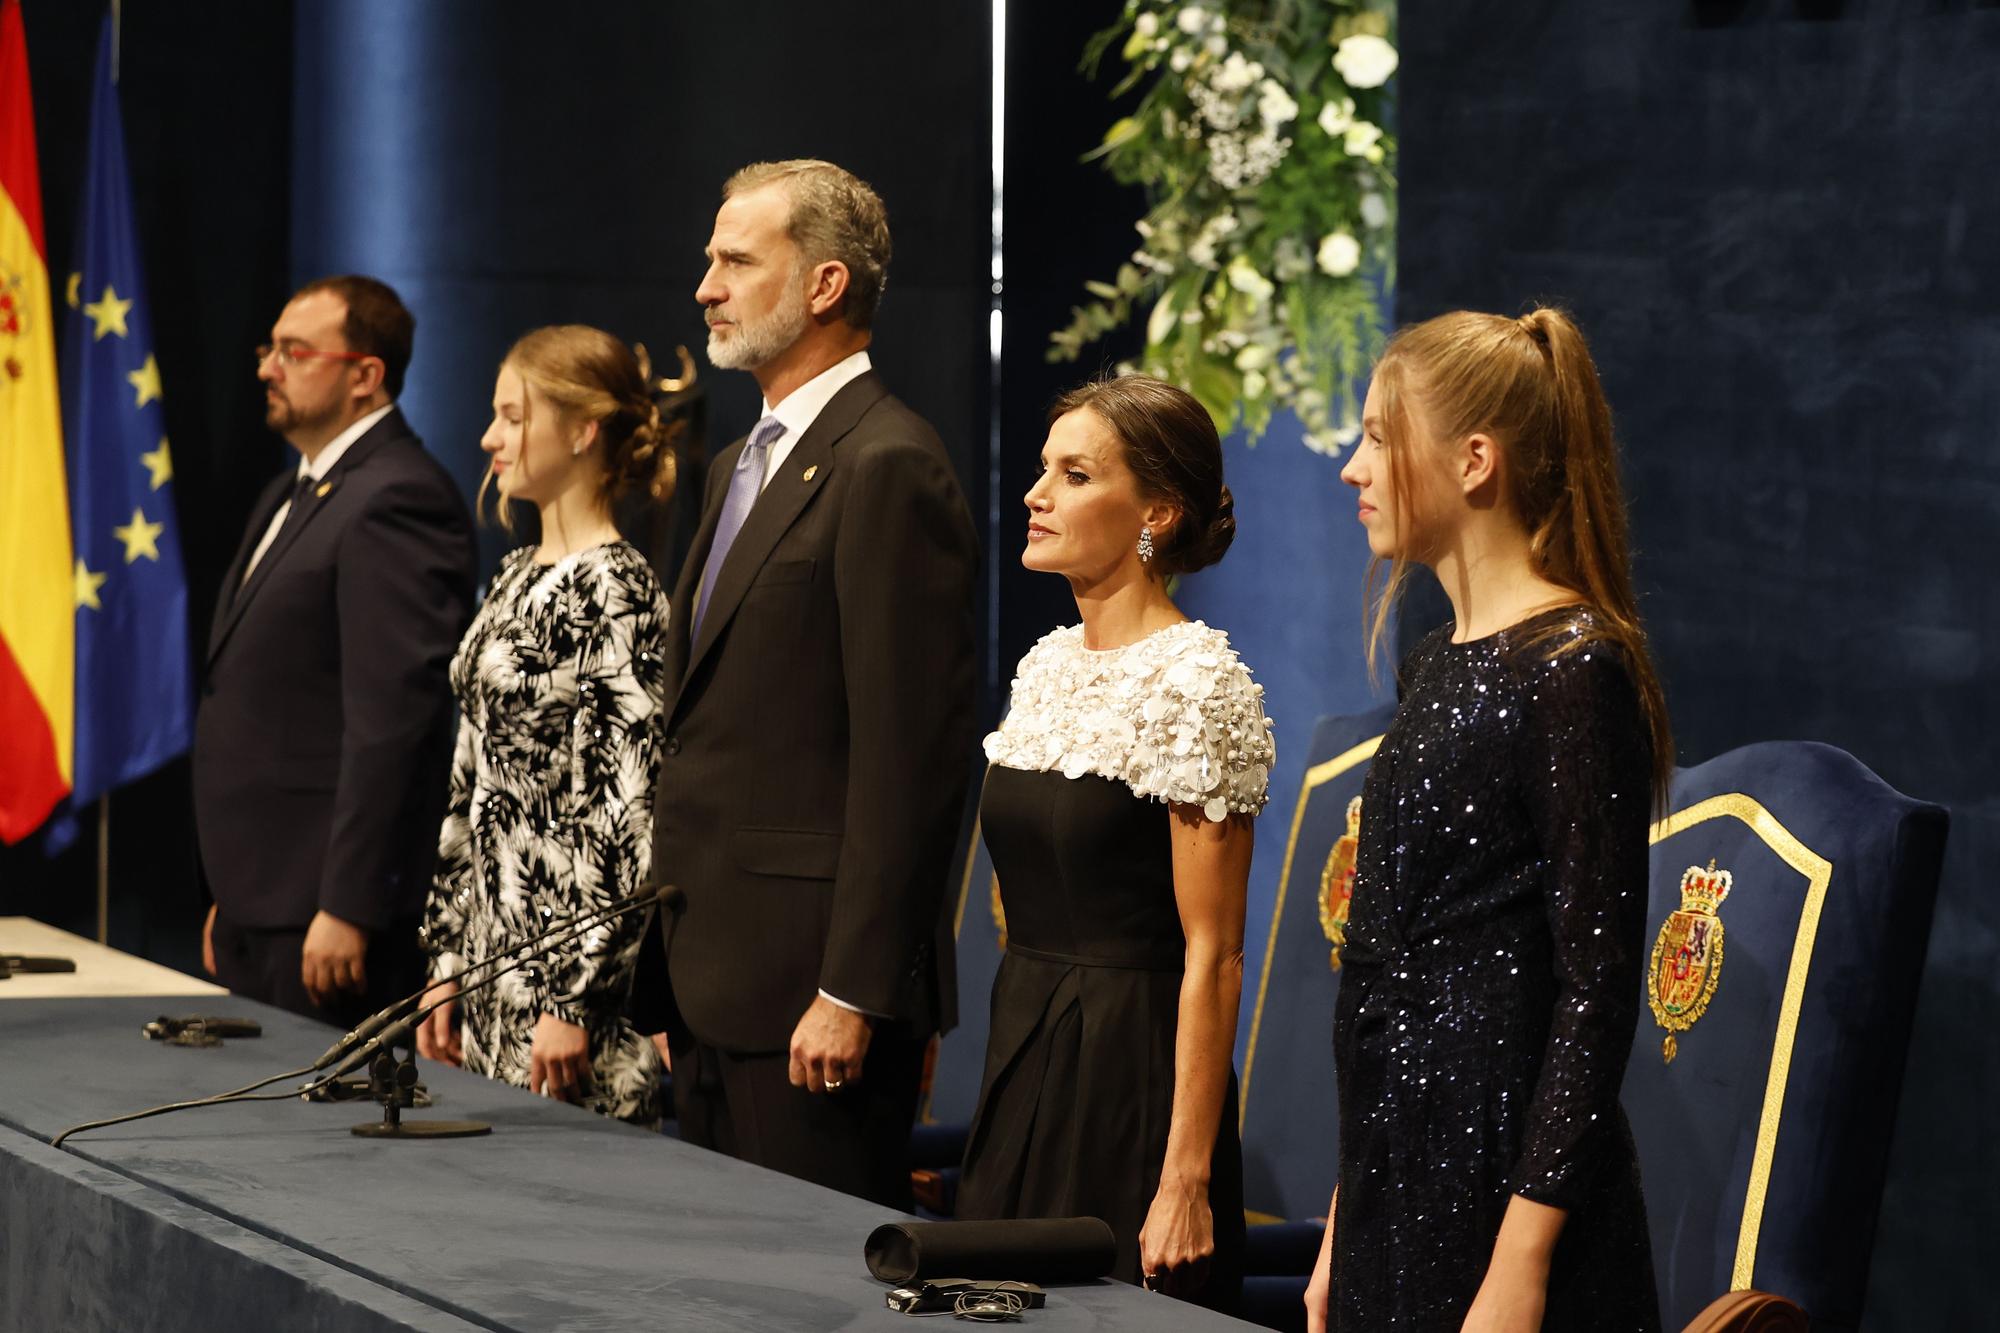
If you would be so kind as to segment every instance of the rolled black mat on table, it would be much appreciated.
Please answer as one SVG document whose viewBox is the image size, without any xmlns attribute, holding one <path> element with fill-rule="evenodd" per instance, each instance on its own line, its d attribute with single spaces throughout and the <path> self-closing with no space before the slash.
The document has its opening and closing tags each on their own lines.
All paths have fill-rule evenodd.
<svg viewBox="0 0 2000 1333">
<path fill-rule="evenodd" d="M 940 1277 L 1012 1279 L 1040 1284 L 1087 1281 L 1108 1275 L 1115 1264 L 1116 1241 L 1107 1223 L 1095 1217 L 898 1223 L 879 1226 L 868 1237 L 864 1252 L 869 1271 L 877 1279 L 898 1283 Z"/>
</svg>

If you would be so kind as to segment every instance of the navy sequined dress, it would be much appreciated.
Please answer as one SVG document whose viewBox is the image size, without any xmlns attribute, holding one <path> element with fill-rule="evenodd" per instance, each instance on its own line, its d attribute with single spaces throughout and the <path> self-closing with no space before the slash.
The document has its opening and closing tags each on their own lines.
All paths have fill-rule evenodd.
<svg viewBox="0 0 2000 1333">
<path fill-rule="evenodd" d="M 1403 663 L 1400 707 L 1367 779 L 1334 1039 L 1338 1075 L 1340 1182 L 1332 1259 L 1329 1331 L 1457 1330 L 1480 1286 L 1508 1200 L 1515 1194 L 1568 1211 L 1552 1267 L 1544 1329 L 1620 1333 L 1661 1327 L 1633 1137 L 1618 1099 L 1642 995 L 1652 747 L 1637 695 L 1617 649 L 1596 636 L 1589 611 L 1564 607 L 1478 641 L 1452 644 L 1448 626 L 1427 637 Z M 1557 638 L 1531 645 L 1527 639 L 1553 629 Z"/>
</svg>

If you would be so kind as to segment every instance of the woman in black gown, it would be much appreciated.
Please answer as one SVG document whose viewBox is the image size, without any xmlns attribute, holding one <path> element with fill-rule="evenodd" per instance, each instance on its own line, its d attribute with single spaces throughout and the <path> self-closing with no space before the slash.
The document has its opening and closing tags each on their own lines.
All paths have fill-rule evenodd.
<svg viewBox="0 0 2000 1333">
<path fill-rule="evenodd" d="M 961 1218 L 1100 1216 L 1118 1239 L 1116 1276 L 1225 1310 L 1239 1298 L 1244 1221 L 1232 1054 L 1242 979 L 1245 896 L 1255 814 L 1263 807 L 1273 749 L 1260 691 L 1219 631 L 1183 617 L 1166 594 L 1165 579 L 1219 560 L 1235 525 L 1214 424 L 1194 399 L 1157 379 L 1133 375 L 1082 387 L 1058 400 L 1033 490 L 1024 565 L 1069 578 L 1083 623 L 1049 633 L 1019 664 L 1008 717 L 985 743 L 990 766 L 980 810 L 1003 901 L 1008 945 L 995 982 L 984 1081 L 956 1209 Z"/>
<path fill-rule="evenodd" d="M 1344 1330 L 1658 1330 L 1659 1314 L 1634 1145 L 1618 1099 L 1643 983 L 1648 816 L 1672 755 L 1663 702 L 1635 609 L 1609 413 L 1584 338 L 1563 312 L 1540 308 L 1518 320 L 1460 312 L 1413 326 L 1391 342 L 1367 395 L 1363 440 L 1345 467 L 1373 553 L 1393 564 L 1369 641 L 1372 651 L 1409 563 L 1431 566 L 1453 602 L 1454 621 L 1422 640 L 1400 667 L 1400 708 L 1367 779 L 1334 1037 L 1340 1114 L 1340 1168 L 1325 1256 L 1306 1300 L 1311 1327 Z"/>
</svg>

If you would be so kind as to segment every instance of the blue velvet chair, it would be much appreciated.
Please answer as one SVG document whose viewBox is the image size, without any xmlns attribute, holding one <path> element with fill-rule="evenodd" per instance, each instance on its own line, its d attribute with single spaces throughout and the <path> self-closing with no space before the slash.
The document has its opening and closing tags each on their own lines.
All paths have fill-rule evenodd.
<svg viewBox="0 0 2000 1333">
<path fill-rule="evenodd" d="M 1666 815 L 1652 832 L 1649 984 L 1623 1098 L 1639 1147 L 1666 1328 L 1681 1328 L 1720 1293 L 1754 1288 L 1784 1296 L 1806 1309 L 1816 1330 L 1858 1328 L 1904 1063 L 1948 825 L 1944 810 L 1897 794 L 1850 755 L 1826 745 L 1782 741 L 1748 746 L 1675 774 Z"/>
<path fill-rule="evenodd" d="M 967 1133 L 980 1091 L 990 1019 L 990 995 L 1004 943 L 996 878 L 978 826 L 974 821 L 955 888 L 955 928 L 959 1005 L 959 1024 L 937 1042 L 929 1072 L 928 1085 L 912 1141 L 914 1182 L 921 1210 L 945 1217 L 952 1215 Z"/>
<path fill-rule="evenodd" d="M 1303 1293 L 1322 1240 L 1323 1217 L 1337 1172 L 1337 1135 L 1332 1048 L 1333 1008 L 1339 982 L 1337 956 L 1353 860 L 1352 823 L 1368 763 L 1394 714 L 1387 705 L 1361 715 L 1323 719 L 1316 725 L 1290 826 L 1262 965 L 1254 973 L 1241 1082 L 1241 1111 L 1247 1202 L 1253 1223 L 1246 1252 L 1245 1318 L 1274 1329 L 1304 1328 Z"/>
<path fill-rule="evenodd" d="M 1648 947 L 1666 933 L 1644 1003 L 1623 1099 L 1639 1143 L 1666 1328 L 1739 1329 L 1788 1317 L 1774 1302 L 1726 1293 L 1774 1292 L 1810 1310 L 1814 1329 L 1857 1328 L 1947 824 L 1944 810 L 1899 796 L 1845 752 L 1811 743 L 1756 744 L 1675 774 L 1665 816 L 1652 832 Z M 1253 1228 L 1249 1316 L 1274 1328 L 1296 1327 L 1315 1234 L 1337 1168 L 1330 1021 L 1340 975 L 1332 965 L 1347 816 L 1390 711 L 1321 721 L 1287 846 L 1267 954 L 1258 978 L 1242 1080 L 1247 1198 L 1251 1208 L 1299 1223 Z M 1695 919 L 1719 895 L 1710 923 Z M 1306 1256 L 1288 1280 L 1282 1265 Z"/>
</svg>

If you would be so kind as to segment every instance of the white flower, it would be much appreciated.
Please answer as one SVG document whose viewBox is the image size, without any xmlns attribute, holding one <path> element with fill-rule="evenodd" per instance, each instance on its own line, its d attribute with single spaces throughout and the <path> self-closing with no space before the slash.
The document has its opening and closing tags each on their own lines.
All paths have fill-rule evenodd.
<svg viewBox="0 0 2000 1333">
<path fill-rule="evenodd" d="M 1135 27 L 1140 36 L 1150 39 L 1157 35 L 1159 28 L 1159 20 L 1157 15 L 1149 12 L 1140 15 L 1136 20 Z"/>
<path fill-rule="evenodd" d="M 1296 101 L 1274 80 L 1267 79 L 1262 82 L 1259 100 L 1259 114 L 1268 128 L 1275 128 L 1292 120 L 1298 115 L 1299 107 Z"/>
<path fill-rule="evenodd" d="M 1359 212 L 1364 225 L 1372 229 L 1381 227 L 1387 222 L 1389 214 L 1386 202 L 1381 194 L 1373 192 L 1363 194 L 1359 202 Z"/>
<path fill-rule="evenodd" d="M 1266 377 L 1259 371 L 1250 371 L 1244 375 L 1242 382 L 1242 392 L 1245 397 L 1254 400 L 1264 396 L 1268 388 Z"/>
<path fill-rule="evenodd" d="M 1214 34 L 1205 39 L 1202 48 L 1213 57 L 1220 59 L 1229 48 L 1226 40 L 1221 34 Z"/>
<path fill-rule="evenodd" d="M 1383 137 L 1381 127 L 1364 120 L 1355 122 L 1344 133 L 1344 149 L 1349 156 L 1367 157 L 1372 150 L 1379 155 L 1378 141 Z"/>
<path fill-rule="evenodd" d="M 1329 101 L 1323 105 L 1316 120 L 1320 127 L 1329 137 L 1340 136 L 1352 125 L 1355 105 L 1351 98 L 1337 98 Z"/>
<path fill-rule="evenodd" d="M 1246 256 L 1238 255 L 1228 266 L 1227 273 L 1229 284 L 1234 290 L 1250 296 L 1259 304 L 1268 301 L 1275 291 L 1274 285 L 1258 271 Z"/>
<path fill-rule="evenodd" d="M 1248 61 L 1241 52 L 1231 52 L 1225 61 L 1209 75 L 1208 82 L 1219 92 L 1227 94 L 1239 94 L 1250 88 L 1262 74 L 1262 67 L 1254 62 Z"/>
<path fill-rule="evenodd" d="M 1234 360 L 1235 367 L 1245 372 L 1262 371 L 1271 363 L 1272 354 L 1269 348 L 1261 344 L 1251 343 L 1238 352 Z"/>
<path fill-rule="evenodd" d="M 1316 257 L 1317 263 L 1322 272 L 1334 277 L 1343 277 L 1352 274 L 1358 267 L 1361 255 L 1361 247 L 1353 236 L 1343 231 L 1330 233 L 1321 241 Z"/>
<path fill-rule="evenodd" d="M 1146 333 L 1148 346 L 1163 342 L 1173 331 L 1176 321 L 1176 312 L 1171 294 L 1161 298 L 1154 308 L 1148 320 Z"/>
<path fill-rule="evenodd" d="M 1366 89 L 1382 86 L 1398 68 L 1399 58 L 1394 47 L 1381 37 L 1367 34 L 1358 34 L 1342 39 L 1332 60 L 1333 67 L 1351 88 Z"/>
<path fill-rule="evenodd" d="M 1353 445 L 1360 437 L 1362 429 L 1359 423 L 1350 420 L 1345 422 L 1332 433 L 1332 440 L 1337 448 L 1344 449 Z"/>
<path fill-rule="evenodd" d="M 1180 10 L 1175 22 L 1181 31 L 1191 36 L 1201 33 L 1207 26 L 1207 16 L 1199 7 L 1189 6 Z"/>
<path fill-rule="evenodd" d="M 1190 261 L 1203 268 L 1214 268 L 1216 264 L 1216 251 L 1214 241 L 1204 234 L 1189 245 L 1185 255 Z"/>
<path fill-rule="evenodd" d="M 1171 70 L 1176 73 L 1184 73 L 1192 63 L 1194 53 L 1188 47 L 1178 47 L 1171 54 L 1169 58 L 1169 65 Z"/>
</svg>

